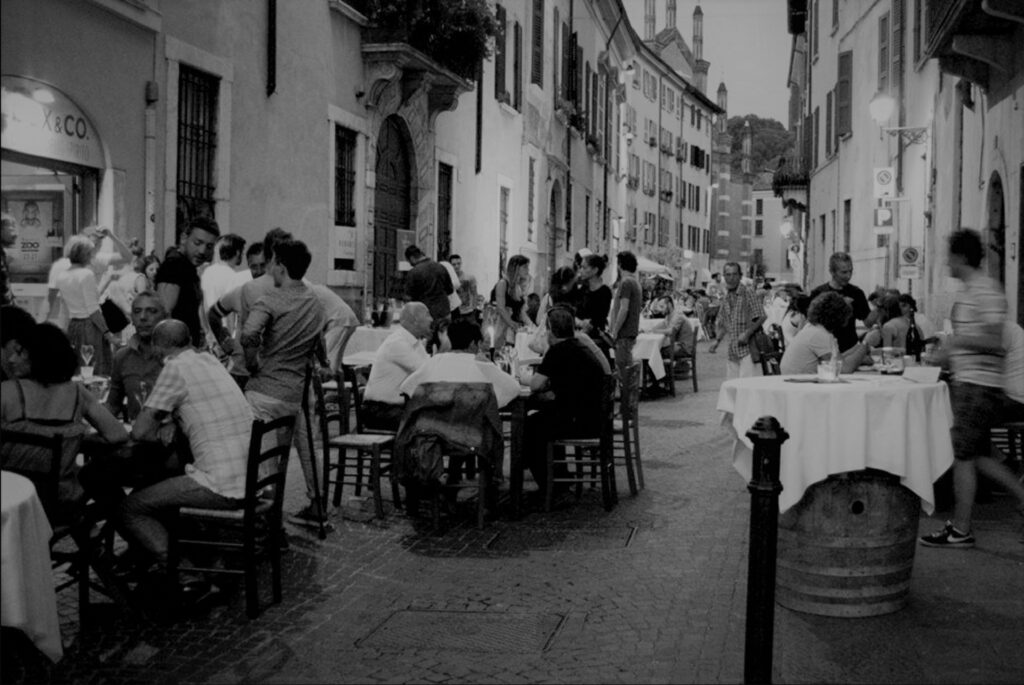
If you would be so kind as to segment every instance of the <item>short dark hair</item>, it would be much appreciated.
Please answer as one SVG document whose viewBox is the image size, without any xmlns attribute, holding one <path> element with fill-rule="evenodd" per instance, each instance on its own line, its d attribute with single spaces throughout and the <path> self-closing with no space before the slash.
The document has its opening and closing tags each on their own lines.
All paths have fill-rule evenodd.
<svg viewBox="0 0 1024 685">
<path fill-rule="evenodd" d="M 900 305 L 906 305 L 910 307 L 913 311 L 917 312 L 917 306 L 915 298 L 908 293 L 903 293 L 898 296 L 898 301 Z"/>
<path fill-rule="evenodd" d="M 620 269 L 629 272 L 635 272 L 637 269 L 637 258 L 632 252 L 628 251 L 618 252 L 617 257 L 617 264 Z"/>
<path fill-rule="evenodd" d="M 809 306 L 811 302 L 810 296 L 803 294 L 797 294 L 791 298 L 787 311 L 795 312 L 807 317 Z"/>
<path fill-rule="evenodd" d="M 275 227 L 267 232 L 263 241 L 263 253 L 265 258 L 268 262 L 273 258 L 275 245 L 281 241 L 292 238 L 292 234 L 279 227 Z"/>
<path fill-rule="evenodd" d="M 461 255 L 455 253 L 451 254 L 450 254 L 448 258 L 449 262 L 452 260 L 456 259 L 460 259 L 461 261 Z"/>
<path fill-rule="evenodd" d="M 556 337 L 561 338 L 570 338 L 574 337 L 575 331 L 575 318 L 573 313 L 569 308 L 561 306 L 557 306 L 548 310 L 546 318 L 547 326 Z"/>
<path fill-rule="evenodd" d="M 723 269 L 723 273 L 731 267 L 735 267 L 739 272 L 742 277 L 743 271 L 742 266 L 737 262 L 731 261 L 724 264 Z"/>
<path fill-rule="evenodd" d="M 58 327 L 48 322 L 36 325 L 27 340 L 26 348 L 31 369 L 29 377 L 46 386 L 69 382 L 79 368 L 78 355 L 66 334 Z"/>
<path fill-rule="evenodd" d="M 809 323 L 819 325 L 823 327 L 834 335 L 844 327 L 853 313 L 850 304 L 840 295 L 832 290 L 817 295 L 810 304 L 807 316 Z"/>
<path fill-rule="evenodd" d="M 453 322 L 448 326 L 447 331 L 453 350 L 468 350 L 473 343 L 479 343 L 482 339 L 482 334 L 479 326 L 470 320 L 464 319 L 460 319 Z"/>
<path fill-rule="evenodd" d="M 408 246 L 404 252 L 405 259 L 410 262 L 414 259 L 424 255 L 421 249 L 417 246 L 413 244 Z"/>
<path fill-rule="evenodd" d="M 247 260 L 256 255 L 262 256 L 264 252 L 264 247 L 262 242 L 257 242 L 250 244 L 246 251 L 245 255 Z"/>
<path fill-rule="evenodd" d="M 834 274 L 839 264 L 848 264 L 852 265 L 853 261 L 851 255 L 846 252 L 834 252 L 829 259 L 829 272 Z"/>
<path fill-rule="evenodd" d="M 608 258 L 605 256 L 594 254 L 583 256 L 582 263 L 583 263 L 590 267 L 597 268 L 598 275 L 602 275 L 607 266 Z"/>
<path fill-rule="evenodd" d="M 888 293 L 880 298 L 878 302 L 878 308 L 883 318 L 882 323 L 889 320 L 903 316 L 899 306 L 899 297 Z"/>
<path fill-rule="evenodd" d="M 245 247 L 246 241 L 243 237 L 230 233 L 221 236 L 218 251 L 219 256 L 222 261 L 230 261 L 240 254 Z"/>
<path fill-rule="evenodd" d="M 949 239 L 949 253 L 953 255 L 959 255 L 964 257 L 968 265 L 974 268 L 979 268 L 983 257 L 983 250 L 981 237 L 978 232 L 968 228 L 963 228 L 950 234 Z"/>
<path fill-rule="evenodd" d="M 215 220 L 205 217 L 196 217 L 187 224 L 184 234 L 188 235 L 195 230 L 203 230 L 217 237 L 221 236 L 219 226 Z"/>
<path fill-rule="evenodd" d="M 5 345 L 12 340 L 17 341 L 23 345 L 37 325 L 33 316 L 25 310 L 14 305 L 5 305 L 0 308 L 0 346 Z"/>
<path fill-rule="evenodd" d="M 307 246 L 302 241 L 292 238 L 288 238 L 275 243 L 275 261 L 279 264 L 284 266 L 290 278 L 298 280 L 304 277 L 311 262 L 311 254 Z"/>
</svg>

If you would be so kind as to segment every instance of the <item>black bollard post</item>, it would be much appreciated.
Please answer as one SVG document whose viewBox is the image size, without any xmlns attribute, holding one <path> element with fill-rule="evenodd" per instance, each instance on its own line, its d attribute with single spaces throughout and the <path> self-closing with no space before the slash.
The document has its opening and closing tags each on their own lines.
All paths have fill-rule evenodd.
<svg viewBox="0 0 1024 685">
<path fill-rule="evenodd" d="M 752 481 L 747 485 L 752 497 L 751 504 L 744 679 L 744 683 L 771 683 L 772 669 L 778 514 L 778 496 L 782 489 L 779 477 L 781 445 L 789 436 L 774 417 L 766 416 L 757 420 L 746 436 L 754 443 Z"/>
</svg>

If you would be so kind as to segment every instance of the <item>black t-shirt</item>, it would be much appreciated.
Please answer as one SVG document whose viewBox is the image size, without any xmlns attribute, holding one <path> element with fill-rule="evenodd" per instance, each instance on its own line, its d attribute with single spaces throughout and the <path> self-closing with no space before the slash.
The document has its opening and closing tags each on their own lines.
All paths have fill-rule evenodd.
<svg viewBox="0 0 1024 685">
<path fill-rule="evenodd" d="M 593 437 L 599 434 L 602 419 L 601 410 L 604 370 L 592 351 L 577 339 L 571 338 L 560 342 L 549 348 L 537 370 L 549 379 L 555 399 L 551 408 L 557 417 L 558 435 L 568 437 Z"/>
<path fill-rule="evenodd" d="M 836 337 L 840 351 L 844 352 L 854 346 L 858 340 L 856 329 L 856 320 L 864 320 L 871 311 L 864 292 L 858 287 L 848 283 L 841 289 L 833 288 L 830 283 L 825 283 L 811 291 L 810 295 L 811 301 L 820 294 L 831 291 L 840 294 L 852 307 L 853 315 Z"/>
<path fill-rule="evenodd" d="M 188 326 L 192 339 L 192 344 L 198 348 L 203 348 L 204 334 L 200 323 L 199 312 L 202 301 L 202 292 L 198 273 L 194 265 L 178 250 L 173 250 L 159 267 L 155 279 L 155 284 L 165 283 L 178 286 L 179 292 L 176 304 L 170 314 L 171 318 L 180 320 Z"/>
<path fill-rule="evenodd" d="M 589 319 L 595 331 L 606 329 L 612 300 L 612 290 L 606 285 L 602 285 L 594 291 L 585 286 L 579 293 L 580 298 L 576 313 L 576 317 L 580 319 Z"/>
</svg>

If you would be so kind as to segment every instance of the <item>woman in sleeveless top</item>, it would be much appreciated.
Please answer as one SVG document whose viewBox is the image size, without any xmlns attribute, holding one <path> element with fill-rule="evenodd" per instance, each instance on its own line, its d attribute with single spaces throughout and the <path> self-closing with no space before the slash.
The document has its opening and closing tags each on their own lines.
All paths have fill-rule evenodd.
<svg viewBox="0 0 1024 685">
<path fill-rule="evenodd" d="M 89 265 L 92 260 L 95 248 L 91 238 L 79 235 L 70 238 L 66 251 L 71 267 L 57 277 L 57 286 L 69 313 L 68 336 L 73 349 L 78 352 L 83 344 L 93 345 L 94 351 L 93 365 L 96 375 L 109 375 L 112 361 L 111 345 L 118 342 L 117 336 L 110 331 L 100 308 L 100 292 L 94 272 Z"/>
<path fill-rule="evenodd" d="M 31 370 L 29 377 L 4 381 L 0 387 L 0 428 L 50 436 L 58 434 L 64 437 L 60 482 L 58 492 L 58 516 L 67 516 L 82 499 L 82 489 L 77 479 L 78 467 L 76 461 L 80 439 L 90 425 L 107 441 L 114 444 L 127 441 L 128 435 L 122 424 L 85 388 L 71 379 L 78 366 L 77 355 L 64 333 L 51 323 L 37 325 L 29 337 L 27 346 Z M 45 449 L 4 443 L 0 448 L 3 466 L 27 475 L 39 471 L 38 483 L 45 478 L 50 468 L 51 454 Z"/>
<path fill-rule="evenodd" d="M 580 298 L 576 312 L 577 327 L 592 338 L 607 356 L 610 348 L 609 341 L 603 333 L 607 332 L 608 318 L 612 300 L 611 288 L 602 282 L 602 276 L 607 264 L 607 257 L 591 254 L 583 257 L 579 273 L 579 279 L 581 286 L 579 293 Z"/>
<path fill-rule="evenodd" d="M 490 302 L 496 305 L 497 313 L 500 321 L 503 325 L 503 330 L 498 331 L 496 337 L 498 341 L 507 340 L 506 333 L 514 345 L 516 332 L 527 324 L 524 308 L 526 297 L 525 291 L 529 281 L 529 258 L 522 255 L 513 255 L 508 261 L 504 276 L 497 283 L 491 291 Z"/>
</svg>

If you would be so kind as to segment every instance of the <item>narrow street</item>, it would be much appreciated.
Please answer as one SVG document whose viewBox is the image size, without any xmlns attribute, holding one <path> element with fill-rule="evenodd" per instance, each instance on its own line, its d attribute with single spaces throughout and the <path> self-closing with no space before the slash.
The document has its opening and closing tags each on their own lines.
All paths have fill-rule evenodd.
<svg viewBox="0 0 1024 685">
<path fill-rule="evenodd" d="M 95 612 L 98 626 L 80 635 L 73 591 L 60 596 L 66 657 L 51 670 L 24 652 L 12 663 L 5 648 L 4 680 L 125 683 L 240 682 L 741 682 L 743 677 L 749 493 L 729 462 L 730 441 L 714 408 L 724 370 L 724 354 L 708 355 L 703 342 L 699 351 L 700 392 L 694 395 L 688 381 L 678 383 L 678 396 L 644 401 L 640 406 L 646 490 L 631 498 L 619 471 L 620 504 L 606 515 L 595 492 L 545 515 L 534 498 L 522 521 L 497 520 L 480 531 L 468 520 L 439 533 L 392 513 L 383 525 L 336 516 L 337 529 L 322 543 L 309 530 L 289 525 L 290 551 L 285 556 L 284 601 L 248 622 L 241 592 L 190 618 L 162 623 L 135 620 L 108 603 Z M 892 615 L 866 619 L 839 619 L 801 614 L 776 606 L 774 673 L 775 682 L 1012 683 L 1024 672 L 1024 655 L 1019 648 L 1020 616 L 1024 614 L 1024 546 L 1007 497 L 979 506 L 976 549 L 965 551 L 918 549 L 908 607 Z M 301 505 L 301 473 L 295 468 L 286 510 Z M 921 530 L 934 528 L 936 521 L 922 516 Z M 369 518 L 348 507 L 352 518 Z"/>
</svg>

